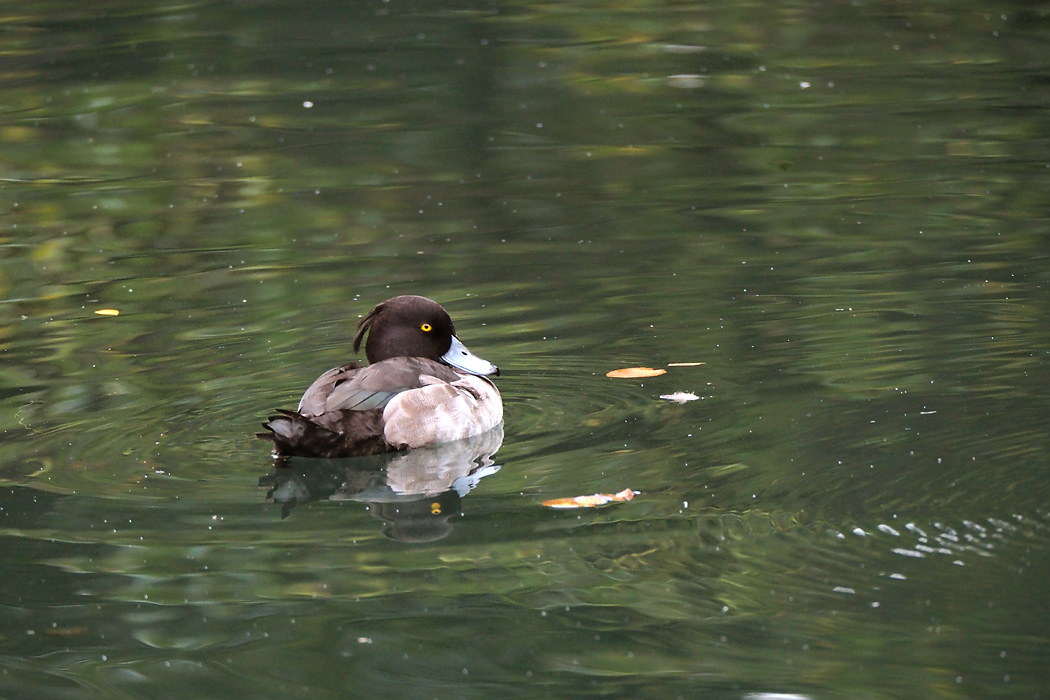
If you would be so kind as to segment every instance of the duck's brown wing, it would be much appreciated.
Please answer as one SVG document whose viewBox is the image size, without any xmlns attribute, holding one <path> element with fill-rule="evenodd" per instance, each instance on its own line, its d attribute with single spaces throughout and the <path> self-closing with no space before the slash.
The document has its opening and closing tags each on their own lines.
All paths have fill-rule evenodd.
<svg viewBox="0 0 1050 700">
<path fill-rule="evenodd" d="M 355 371 L 351 375 L 334 369 L 319 378 L 303 397 L 303 403 L 318 384 L 325 380 L 323 389 L 318 389 L 315 396 L 311 396 L 311 408 L 322 392 L 327 392 L 322 411 L 326 413 L 340 411 L 366 411 L 384 408 L 391 398 L 402 392 L 424 386 L 423 377 L 432 377 L 443 382 L 451 382 L 460 379 L 460 375 L 446 365 L 429 359 L 400 357 L 386 360 Z M 308 415 L 300 403 L 300 413 Z M 340 373 L 326 379 L 333 372 Z"/>
<path fill-rule="evenodd" d="M 327 400 L 336 387 L 353 379 L 361 370 L 361 365 L 357 362 L 352 362 L 346 365 L 326 371 L 315 380 L 306 391 L 300 400 L 297 410 L 301 415 L 310 417 L 320 415 L 325 412 Z"/>
</svg>

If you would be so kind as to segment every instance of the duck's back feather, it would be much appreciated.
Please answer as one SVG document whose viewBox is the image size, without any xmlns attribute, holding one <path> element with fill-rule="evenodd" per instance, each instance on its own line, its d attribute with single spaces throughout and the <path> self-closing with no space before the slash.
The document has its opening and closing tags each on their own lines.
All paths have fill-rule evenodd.
<svg viewBox="0 0 1050 700">
<path fill-rule="evenodd" d="M 307 390 L 300 401 L 298 412 L 305 416 L 316 418 L 335 411 L 366 411 L 385 407 L 392 397 L 402 392 L 424 386 L 420 377 L 426 376 L 435 377 L 445 382 L 454 382 L 461 376 L 447 365 L 424 358 L 399 357 L 383 361 L 363 368 L 357 362 L 324 372 Z"/>
</svg>

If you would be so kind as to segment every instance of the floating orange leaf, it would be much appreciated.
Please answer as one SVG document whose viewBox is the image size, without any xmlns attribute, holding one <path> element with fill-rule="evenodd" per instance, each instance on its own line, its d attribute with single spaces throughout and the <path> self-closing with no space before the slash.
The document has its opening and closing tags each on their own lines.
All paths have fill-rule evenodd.
<svg viewBox="0 0 1050 700">
<path fill-rule="evenodd" d="M 612 503 L 625 502 L 630 500 L 640 492 L 628 488 L 614 494 L 597 494 L 567 498 L 560 498 L 543 501 L 543 505 L 547 507 L 561 509 L 599 507 Z"/>
<path fill-rule="evenodd" d="M 99 309 L 94 311 L 95 314 L 105 316 L 118 316 L 120 312 L 116 309 L 107 308 L 105 309 Z"/>
<path fill-rule="evenodd" d="M 655 369 L 647 367 L 633 367 L 614 370 L 606 373 L 606 376 L 612 378 L 641 378 L 658 376 L 666 373 L 666 369 Z"/>
</svg>

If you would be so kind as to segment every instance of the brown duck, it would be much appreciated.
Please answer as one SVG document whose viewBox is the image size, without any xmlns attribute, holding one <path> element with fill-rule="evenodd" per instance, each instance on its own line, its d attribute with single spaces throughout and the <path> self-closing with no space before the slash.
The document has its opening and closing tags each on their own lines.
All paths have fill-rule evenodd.
<svg viewBox="0 0 1050 700">
<path fill-rule="evenodd" d="M 272 441 L 275 457 L 350 457 L 432 445 L 480 435 L 502 423 L 503 411 L 500 393 L 486 375 L 499 375 L 498 367 L 472 354 L 456 336 L 453 321 L 442 306 L 426 297 L 407 295 L 392 298 L 374 307 L 360 323 L 352 345 L 357 353 L 366 334 L 365 353 L 370 365 L 363 367 L 357 361 L 325 372 L 305 391 L 296 411 L 282 410 L 270 417 L 257 437 Z"/>
</svg>

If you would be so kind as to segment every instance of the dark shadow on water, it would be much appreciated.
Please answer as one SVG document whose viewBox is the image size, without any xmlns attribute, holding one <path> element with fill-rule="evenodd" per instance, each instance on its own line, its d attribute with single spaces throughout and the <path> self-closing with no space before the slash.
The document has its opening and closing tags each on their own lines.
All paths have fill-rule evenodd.
<svg viewBox="0 0 1050 700">
<path fill-rule="evenodd" d="M 451 517 L 462 512 L 462 498 L 474 488 L 481 478 L 496 473 L 500 467 L 493 463 L 492 457 L 502 445 L 504 432 L 502 423 L 492 430 L 469 439 L 397 453 L 349 459 L 319 459 L 285 458 L 278 461 L 270 472 L 260 478 L 259 485 L 267 488 L 267 499 L 281 505 L 281 518 L 288 517 L 297 504 L 323 500 L 363 502 L 370 505 L 370 512 L 384 523 L 382 531 L 389 538 L 405 542 L 427 542 L 445 538 L 452 530 Z"/>
</svg>

